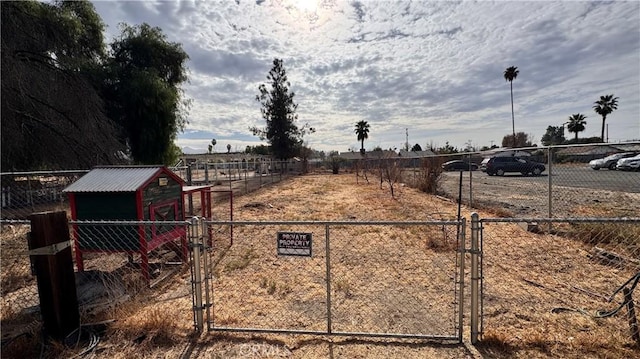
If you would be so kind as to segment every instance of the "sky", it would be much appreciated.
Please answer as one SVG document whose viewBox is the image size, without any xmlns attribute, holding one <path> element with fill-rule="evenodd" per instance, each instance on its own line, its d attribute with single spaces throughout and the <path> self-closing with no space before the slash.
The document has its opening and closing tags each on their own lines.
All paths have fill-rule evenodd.
<svg viewBox="0 0 640 359">
<path fill-rule="evenodd" d="M 409 146 L 443 146 L 448 142 L 455 147 L 500 145 L 502 138 L 512 131 L 510 84 L 503 76 L 506 67 L 517 66 L 519 73 L 513 83 L 514 131 L 528 133 L 538 145 L 548 126 L 562 126 L 573 113 L 585 114 L 587 125 L 580 137 L 600 136 L 602 117 L 593 111 L 593 104 L 603 95 L 613 94 L 618 97 L 618 109 L 607 117 L 609 143 L 640 139 L 640 1 L 410 1 L 276 0 L 166 1 L 93 1 L 106 26 L 107 43 L 119 34 L 118 23 L 137 25 L 144 22 L 161 28 L 171 42 L 179 42 L 188 55 L 189 82 L 182 87 L 192 103 L 187 125 L 175 142 L 186 152 L 206 152 L 212 138 L 218 141 L 214 151 L 242 151 L 249 145 L 267 144 L 251 134 L 250 126 L 265 127 L 257 98 L 259 84 L 269 84 L 266 78 L 275 58 L 282 59 L 297 103 L 298 125 L 308 124 L 317 131 L 305 137 L 305 144 L 315 150 L 344 152 L 361 148 L 354 131 L 356 122 L 366 120 L 371 128 L 364 148 L 403 148 L 408 139 Z"/>
</svg>

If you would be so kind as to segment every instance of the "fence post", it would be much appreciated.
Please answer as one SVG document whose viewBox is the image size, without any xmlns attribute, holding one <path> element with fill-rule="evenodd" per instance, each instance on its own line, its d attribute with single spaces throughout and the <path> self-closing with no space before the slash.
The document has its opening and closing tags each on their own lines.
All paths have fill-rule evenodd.
<svg viewBox="0 0 640 359">
<path fill-rule="evenodd" d="M 29 247 L 29 254 L 32 256 L 36 274 L 41 313 L 47 335 L 57 340 L 63 340 L 79 327 L 80 317 L 76 289 L 68 222 L 65 211 L 53 212 L 35 213 L 29 216 L 31 223 L 31 231 Z"/>
<path fill-rule="evenodd" d="M 470 316 L 471 334 L 471 343 L 475 345 L 478 341 L 479 331 L 479 271 L 479 241 L 481 228 L 478 213 L 473 212 L 471 216 L 471 297 L 471 312 Z"/>
<path fill-rule="evenodd" d="M 326 269 L 326 285 L 327 307 L 327 333 L 330 334 L 332 333 L 332 329 L 331 294 L 331 272 L 330 249 L 330 232 L 329 225 L 328 222 L 325 226 L 325 235 L 326 241 L 325 245 Z"/>
<path fill-rule="evenodd" d="M 199 226 L 198 218 L 194 216 L 191 220 L 191 227 L 190 245 L 192 252 L 192 264 L 191 268 L 192 272 L 193 306 L 195 326 L 198 332 L 203 332 L 203 316 L 202 293 L 202 288 L 201 257 L 202 244 L 200 243 L 198 230 Z"/>
<path fill-rule="evenodd" d="M 458 252 L 460 264 L 459 273 L 459 291 L 458 306 L 459 304 L 458 312 L 459 310 L 458 327 L 459 325 L 458 332 L 459 342 L 462 342 L 463 338 L 463 331 L 464 309 L 464 284 L 465 262 L 466 236 L 466 218 L 462 218 L 461 233 L 459 240 L 458 248 Z"/>
<path fill-rule="evenodd" d="M 548 217 L 552 219 L 552 182 L 553 166 L 553 162 L 552 147 L 548 147 L 547 149 L 548 153 L 548 161 L 547 159 L 548 167 Z M 552 224 L 553 223 L 549 222 L 549 231 L 551 231 L 551 228 Z"/>
</svg>

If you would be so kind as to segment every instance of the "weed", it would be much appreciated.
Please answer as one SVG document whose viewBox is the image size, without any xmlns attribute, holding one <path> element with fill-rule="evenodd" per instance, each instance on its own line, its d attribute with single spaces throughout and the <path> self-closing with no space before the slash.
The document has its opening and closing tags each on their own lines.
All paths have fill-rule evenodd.
<svg viewBox="0 0 640 359">
<path fill-rule="evenodd" d="M 334 283 L 334 287 L 336 292 L 343 292 L 346 297 L 350 297 L 352 296 L 351 289 L 351 284 L 345 279 L 336 279 Z"/>
<path fill-rule="evenodd" d="M 293 291 L 289 285 L 285 284 L 280 287 L 279 294 L 280 297 L 283 298 L 285 297 Z"/>
<path fill-rule="evenodd" d="M 418 176 L 418 180 L 417 187 L 420 191 L 431 194 L 436 194 L 438 190 L 439 184 L 442 178 L 442 174 L 443 170 L 441 166 L 443 161 L 439 158 L 425 158 L 421 163 L 420 171 Z"/>
<path fill-rule="evenodd" d="M 269 281 L 267 285 L 267 293 L 270 295 L 274 294 L 276 291 L 276 282 L 274 281 Z"/>
<path fill-rule="evenodd" d="M 225 266 L 225 272 L 229 272 L 246 268 L 250 263 L 254 259 L 258 256 L 254 253 L 253 249 L 249 249 L 248 251 L 243 254 L 238 258 L 231 259 Z"/>
</svg>

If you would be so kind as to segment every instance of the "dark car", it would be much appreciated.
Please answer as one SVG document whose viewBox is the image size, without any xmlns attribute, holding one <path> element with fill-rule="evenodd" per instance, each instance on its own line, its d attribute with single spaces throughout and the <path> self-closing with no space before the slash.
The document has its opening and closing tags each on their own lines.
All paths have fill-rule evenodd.
<svg viewBox="0 0 640 359">
<path fill-rule="evenodd" d="M 531 175 L 538 176 L 546 169 L 544 164 L 534 162 L 524 158 L 509 156 L 499 156 L 490 158 L 486 164 L 486 173 L 490 175 L 497 175 L 502 176 L 506 173 L 513 173 L 518 172 L 524 175 L 533 174 Z"/>
<path fill-rule="evenodd" d="M 452 171 L 469 170 L 470 167 L 472 171 L 478 169 L 478 165 L 461 160 L 453 160 L 443 163 L 442 166 L 443 170 L 448 171 Z"/>
</svg>

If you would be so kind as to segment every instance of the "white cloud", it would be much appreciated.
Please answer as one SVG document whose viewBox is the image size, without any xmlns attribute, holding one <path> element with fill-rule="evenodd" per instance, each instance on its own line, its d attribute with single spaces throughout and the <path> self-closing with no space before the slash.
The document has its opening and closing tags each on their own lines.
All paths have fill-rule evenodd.
<svg viewBox="0 0 640 359">
<path fill-rule="evenodd" d="M 162 28 L 170 41 L 180 42 L 190 56 L 191 84 L 185 87 L 187 95 L 194 99 L 188 129 L 203 131 L 245 145 L 251 142 L 248 126 L 263 124 L 256 98 L 258 84 L 265 82 L 273 58 L 283 58 L 298 103 L 300 123 L 308 122 L 318 130 L 308 140 L 310 145 L 323 150 L 345 150 L 359 145 L 353 132 L 354 123 L 363 119 L 371 123 L 371 133 L 364 146 L 399 147 L 405 142 L 405 128 L 409 128 L 410 142 L 424 145 L 430 142 L 460 146 L 469 140 L 480 146 L 498 142 L 511 130 L 511 110 L 509 85 L 501 75 L 507 66 L 517 66 L 521 72 L 513 83 L 516 131 L 524 131 L 539 139 L 548 125 L 561 125 L 571 114 L 579 112 L 588 116 L 587 130 L 580 136 L 599 136 L 601 119 L 592 111 L 593 102 L 601 95 L 612 93 L 619 97 L 619 109 L 608 117 L 610 141 L 640 138 L 640 2 L 482 2 L 420 1 L 416 2 L 317 0 L 315 12 L 302 9 L 289 0 L 221 1 L 95 2 L 96 8 L 109 27 L 109 38 L 117 33 L 116 23 L 138 24 L 144 21 Z M 186 143 L 187 134 L 179 136 L 179 143 Z"/>
</svg>

